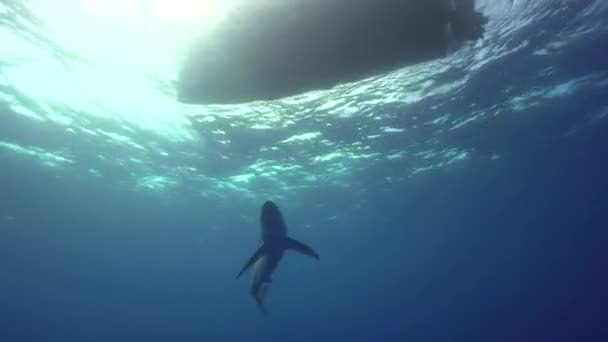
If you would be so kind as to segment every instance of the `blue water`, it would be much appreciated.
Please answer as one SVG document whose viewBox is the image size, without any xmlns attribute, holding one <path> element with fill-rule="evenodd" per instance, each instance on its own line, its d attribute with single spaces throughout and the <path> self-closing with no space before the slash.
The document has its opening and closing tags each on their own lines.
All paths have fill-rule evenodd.
<svg viewBox="0 0 608 342">
<path fill-rule="evenodd" d="M 306 99 L 235 107 L 159 106 L 170 118 L 154 122 L 146 98 L 114 104 L 117 94 L 100 92 L 91 100 L 80 89 L 93 85 L 78 78 L 83 63 L 51 33 L 14 1 L 1 1 L 0 21 L 3 38 L 32 48 L 22 56 L 6 43 L 0 46 L 0 341 L 607 341 L 608 261 L 606 254 L 608 219 L 608 18 L 608 2 L 601 0 L 486 0 L 478 4 L 491 18 L 485 39 L 439 61 L 430 62 Z M 289 251 L 275 275 L 268 303 L 269 316 L 262 316 L 249 294 L 249 279 L 233 279 L 258 244 L 258 208 L 268 198 L 280 204 L 292 236 L 313 246 L 322 255 L 319 262 Z M 159 99 L 173 100 L 161 76 L 147 80 Z M 57 66 L 52 76 L 31 62 Z M 104 76 L 109 85 L 120 83 L 111 72 Z M 128 100 L 134 97 L 135 88 L 119 92 Z M 37 88 L 42 78 L 56 82 Z"/>
</svg>

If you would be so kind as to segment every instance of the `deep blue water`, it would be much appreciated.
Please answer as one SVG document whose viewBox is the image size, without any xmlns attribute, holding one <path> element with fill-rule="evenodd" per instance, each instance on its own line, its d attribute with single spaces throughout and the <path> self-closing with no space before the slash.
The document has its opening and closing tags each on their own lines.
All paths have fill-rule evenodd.
<svg viewBox="0 0 608 342">
<path fill-rule="evenodd" d="M 80 103 L 43 100 L 10 82 L 13 65 L 26 62 L 2 57 L 9 47 L 0 45 L 0 50 L 0 163 L 0 341 L 562 341 L 608 341 L 608 259 L 606 255 L 608 220 L 608 113 L 608 4 L 603 0 L 488 1 L 478 4 L 492 17 L 486 39 L 439 62 L 409 68 L 369 85 L 370 93 L 330 94 L 324 99 L 335 105 L 269 104 L 230 115 L 237 109 L 187 107 L 179 110 L 195 112 L 185 121 L 198 138 L 172 139 L 172 131 L 159 133 L 115 113 L 106 117 L 92 117 Z M 261 315 L 249 293 L 249 279 L 233 279 L 258 244 L 258 207 L 269 197 L 281 206 L 293 236 L 312 245 L 321 255 L 320 263 L 289 251 L 275 275 L 266 316 Z M 2 27 L 43 50 L 50 44 L 35 34 L 22 35 L 24 28 L 2 16 Z M 278 113 L 279 119 L 261 122 L 267 110 Z M 67 124 L 52 119 L 54 114 L 70 120 Z M 407 97 L 404 101 L 390 101 L 391 95 Z M 42 119 L 34 119 L 21 108 L 27 108 Z M 255 124 L 271 126 L 267 129 L 252 129 Z M 71 60 L 64 56 L 69 74 Z"/>
</svg>

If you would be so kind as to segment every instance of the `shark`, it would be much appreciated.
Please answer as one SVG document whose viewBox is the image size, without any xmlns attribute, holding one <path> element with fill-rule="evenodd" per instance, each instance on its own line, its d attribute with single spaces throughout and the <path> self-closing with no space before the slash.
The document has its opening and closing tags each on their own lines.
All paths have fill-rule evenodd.
<svg viewBox="0 0 608 342">
<path fill-rule="evenodd" d="M 265 302 L 269 287 L 272 282 L 272 276 L 283 256 L 285 250 L 293 250 L 318 260 L 320 260 L 320 256 L 316 251 L 306 244 L 288 236 L 288 229 L 280 209 L 274 202 L 268 200 L 262 206 L 260 214 L 260 224 L 261 234 L 260 245 L 246 262 L 236 277 L 237 279 L 250 268 L 252 269 L 252 280 L 250 289 L 250 293 L 255 299 L 259 307 L 263 314 L 267 314 Z"/>
</svg>

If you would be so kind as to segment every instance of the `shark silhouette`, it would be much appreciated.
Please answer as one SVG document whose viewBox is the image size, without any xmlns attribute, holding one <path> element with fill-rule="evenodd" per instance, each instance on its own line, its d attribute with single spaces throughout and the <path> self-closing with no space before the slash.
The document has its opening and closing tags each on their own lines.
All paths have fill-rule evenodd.
<svg viewBox="0 0 608 342">
<path fill-rule="evenodd" d="M 282 257 L 285 250 L 291 249 L 319 260 L 320 258 L 319 254 L 310 247 L 303 243 L 289 237 L 287 233 L 287 226 L 280 210 L 274 202 L 270 201 L 266 201 L 261 208 L 260 222 L 261 230 L 261 244 L 245 264 L 239 273 L 236 278 L 237 279 L 248 269 L 253 266 L 252 273 L 253 277 L 250 292 L 255 299 L 261 311 L 265 314 L 267 313 L 264 302 L 269 286 L 272 281 L 272 274 L 278 265 Z"/>
</svg>

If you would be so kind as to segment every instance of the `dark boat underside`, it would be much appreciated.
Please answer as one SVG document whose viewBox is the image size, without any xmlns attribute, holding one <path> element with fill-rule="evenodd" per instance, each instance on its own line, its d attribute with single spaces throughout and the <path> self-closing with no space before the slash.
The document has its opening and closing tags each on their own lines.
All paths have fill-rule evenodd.
<svg viewBox="0 0 608 342">
<path fill-rule="evenodd" d="M 336 85 L 355 81 L 391 71 L 409 65 L 445 56 L 449 47 L 455 43 L 479 39 L 483 34 L 486 17 L 475 10 L 474 0 L 248 0 L 231 12 L 225 21 L 194 43 L 181 68 L 177 87 L 180 102 L 194 104 L 231 104 L 265 100 L 274 100 L 315 90 L 328 89 Z"/>
</svg>

